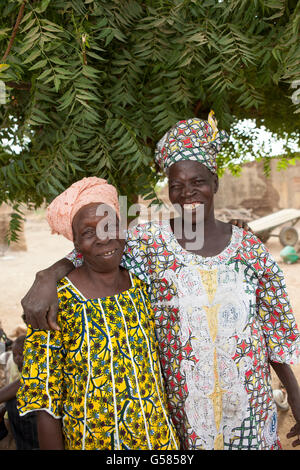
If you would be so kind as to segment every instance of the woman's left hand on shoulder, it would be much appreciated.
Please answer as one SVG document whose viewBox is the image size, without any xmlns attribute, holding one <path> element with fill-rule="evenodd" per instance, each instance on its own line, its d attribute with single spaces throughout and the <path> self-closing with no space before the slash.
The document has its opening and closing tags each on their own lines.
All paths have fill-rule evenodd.
<svg viewBox="0 0 300 470">
<path fill-rule="evenodd" d="M 229 223 L 245 230 L 246 231 L 250 231 L 251 233 L 251 230 L 248 224 L 244 221 L 240 219 L 231 219 L 229 222 Z"/>
</svg>

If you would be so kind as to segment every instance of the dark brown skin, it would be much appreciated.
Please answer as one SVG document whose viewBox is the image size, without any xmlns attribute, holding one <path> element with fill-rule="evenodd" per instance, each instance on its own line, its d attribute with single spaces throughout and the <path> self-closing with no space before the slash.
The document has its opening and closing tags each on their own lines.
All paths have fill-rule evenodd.
<svg viewBox="0 0 300 470">
<path fill-rule="evenodd" d="M 25 336 L 21 336 L 15 340 L 12 345 L 12 350 L 14 362 L 15 362 L 20 372 L 22 371 L 23 359 L 23 351 Z M 15 380 L 15 381 L 0 389 L 0 403 L 4 403 L 16 397 L 17 392 L 20 386 L 20 380 Z"/>
<path fill-rule="evenodd" d="M 204 244 L 201 250 L 191 250 L 200 256 L 214 256 L 223 251 L 230 241 L 232 231 L 231 224 L 222 222 L 215 219 L 214 210 L 214 196 L 218 189 L 218 180 L 217 176 L 211 173 L 205 166 L 198 162 L 194 161 L 181 161 L 171 166 L 169 170 L 169 198 L 172 204 L 179 204 L 183 211 L 183 205 L 195 202 L 204 204 Z M 191 243 L 192 240 L 183 238 L 177 240 L 184 249 L 187 243 Z M 193 227 L 193 232 L 197 231 L 195 213 L 192 217 Z M 171 227 L 174 232 L 174 220 L 171 220 Z M 182 224 L 184 223 L 184 219 L 182 219 Z"/>
<path fill-rule="evenodd" d="M 131 284 L 129 272 L 119 266 L 124 250 L 125 240 L 119 237 L 119 228 L 117 223 L 115 229 L 118 237 L 112 239 L 109 235 L 102 239 L 98 238 L 96 231 L 97 224 L 106 216 L 97 216 L 96 211 L 99 203 L 86 205 L 78 211 L 73 220 L 73 228 L 74 244 L 76 248 L 84 257 L 84 263 L 82 267 L 73 270 L 68 276 L 71 281 L 87 299 L 91 299 L 103 297 L 111 296 L 129 289 Z M 64 449 L 63 437 L 61 420 L 53 418 L 48 412 L 38 411 L 38 430 L 40 449 L 45 450 L 59 450 Z M 113 252 L 111 255 L 106 252 Z"/>
<path fill-rule="evenodd" d="M 216 220 L 214 213 L 214 196 L 218 189 L 218 178 L 214 175 L 203 165 L 198 162 L 187 161 L 177 163 L 171 166 L 169 172 L 169 197 L 172 204 L 182 204 L 194 202 L 202 202 L 204 206 L 204 244 L 202 248 L 194 253 L 204 256 L 214 256 L 221 252 L 229 243 L 231 236 L 231 223 L 246 229 L 247 224 L 242 224 L 239 220 L 226 223 Z M 48 321 L 50 329 L 55 324 L 57 299 L 56 286 L 57 281 L 70 272 L 74 272 L 72 263 L 65 260 L 37 274 L 37 279 L 26 297 L 22 300 L 22 304 L 28 324 L 32 321 L 38 326 L 44 313 L 43 324 L 47 323 L 44 312 L 48 310 Z M 295 446 L 300 445 L 300 396 L 298 383 L 290 367 L 286 364 L 270 363 L 274 369 L 288 393 L 288 399 L 296 421 L 296 425 L 291 430 L 287 438 L 298 437 L 291 445 Z M 36 306 L 36 300 L 40 306 L 41 292 L 46 294 L 43 304 L 50 305 L 46 310 L 45 306 L 39 310 Z M 183 248 L 192 240 L 177 239 Z M 171 221 L 171 226 L 174 232 L 174 222 Z M 44 279 L 48 280 L 47 285 Z"/>
<path fill-rule="evenodd" d="M 287 435 L 287 439 L 288 438 L 298 437 L 292 442 L 292 446 L 295 447 L 300 445 L 300 389 L 295 376 L 290 366 L 286 364 L 271 362 L 271 365 L 281 382 L 284 386 L 287 392 L 288 398 L 288 402 L 291 408 L 294 417 L 297 423 L 292 427 L 290 431 Z"/>
<path fill-rule="evenodd" d="M 63 258 L 48 268 L 37 273 L 33 284 L 30 289 L 21 301 L 22 306 L 26 323 L 31 325 L 33 329 L 54 330 L 59 330 L 59 327 L 56 321 L 58 308 L 57 282 L 70 273 L 74 268 L 73 264 L 68 259 Z"/>
<path fill-rule="evenodd" d="M 0 403 L 4 403 L 16 397 L 16 394 L 18 390 L 20 385 L 20 381 L 18 380 L 17 380 L 0 389 Z"/>
<path fill-rule="evenodd" d="M 88 299 L 111 296 L 126 290 L 130 287 L 130 279 L 128 271 L 120 267 L 120 263 L 124 252 L 125 240 L 118 237 L 114 239 L 107 237 L 103 239 L 98 238 L 96 232 L 96 227 L 98 223 L 104 216 L 96 216 L 96 210 L 99 204 L 97 203 L 83 207 L 76 215 L 73 220 L 74 245 L 77 251 L 83 255 L 84 259 L 84 263 L 82 267 L 73 270 L 68 277 L 84 296 Z M 114 255 L 105 255 L 105 253 L 114 251 Z M 117 233 L 119 228 L 118 223 L 115 228 Z"/>
<path fill-rule="evenodd" d="M 64 442 L 62 430 L 62 424 L 60 419 L 56 419 L 49 414 L 45 411 L 38 411 L 37 414 L 37 428 L 38 432 L 39 446 L 40 450 L 64 450 Z"/>
<path fill-rule="evenodd" d="M 26 336 L 22 335 L 23 336 L 20 336 L 13 342 L 12 347 L 13 359 L 18 368 L 19 372 L 23 371 L 22 370 L 23 362 L 23 358 L 24 344 Z"/>
</svg>

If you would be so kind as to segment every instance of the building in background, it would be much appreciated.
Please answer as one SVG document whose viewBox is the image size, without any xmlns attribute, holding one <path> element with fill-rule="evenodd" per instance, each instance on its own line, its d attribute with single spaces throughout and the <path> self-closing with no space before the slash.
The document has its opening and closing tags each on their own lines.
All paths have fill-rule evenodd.
<svg viewBox="0 0 300 470">
<path fill-rule="evenodd" d="M 295 166 L 291 165 L 285 169 L 277 170 L 278 160 L 272 158 L 271 165 L 271 171 L 269 176 L 265 176 L 263 169 L 263 162 L 257 161 L 247 163 L 243 165 L 241 173 L 238 177 L 234 176 L 228 171 L 221 177 L 219 190 L 215 198 L 215 208 L 218 209 L 246 209 L 252 212 L 255 218 L 264 216 L 276 211 L 289 208 L 300 209 L 300 160 L 296 162 Z"/>
</svg>

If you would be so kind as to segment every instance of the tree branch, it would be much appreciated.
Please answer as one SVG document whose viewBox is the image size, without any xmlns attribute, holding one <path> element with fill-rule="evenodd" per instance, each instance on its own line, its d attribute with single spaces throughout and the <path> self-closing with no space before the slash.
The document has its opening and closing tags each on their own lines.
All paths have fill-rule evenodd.
<svg viewBox="0 0 300 470">
<path fill-rule="evenodd" d="M 12 34 L 8 45 L 4 55 L 2 59 L 2 63 L 6 63 L 5 62 L 9 54 L 16 36 L 19 26 L 23 16 L 25 7 L 27 0 L 24 0 L 20 8 L 18 15 Z"/>
<path fill-rule="evenodd" d="M 18 83 L 13 81 L 10 81 L 6 82 L 6 85 L 11 88 L 22 90 L 30 90 L 31 88 L 31 83 L 27 82 L 22 82 Z"/>
<path fill-rule="evenodd" d="M 197 118 L 198 114 L 198 113 L 203 103 L 200 101 L 198 101 L 194 109 L 194 116 L 196 116 Z"/>
</svg>

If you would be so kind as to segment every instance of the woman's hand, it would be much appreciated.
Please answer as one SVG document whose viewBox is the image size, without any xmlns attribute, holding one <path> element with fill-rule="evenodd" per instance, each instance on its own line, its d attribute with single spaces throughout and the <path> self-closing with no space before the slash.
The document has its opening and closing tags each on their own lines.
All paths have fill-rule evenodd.
<svg viewBox="0 0 300 470">
<path fill-rule="evenodd" d="M 294 437 L 297 436 L 297 439 L 292 442 L 292 446 L 295 447 L 300 445 L 300 422 L 297 422 L 291 429 L 289 433 L 287 434 L 287 438 L 289 438 L 289 439 Z"/>
<path fill-rule="evenodd" d="M 31 325 L 33 329 L 42 329 L 46 330 L 50 329 L 59 330 L 59 327 L 56 322 L 58 308 L 57 283 L 56 279 L 52 276 L 47 275 L 47 270 L 37 273 L 35 281 L 26 295 L 21 301 L 24 313 L 24 319 L 26 323 Z"/>
<path fill-rule="evenodd" d="M 24 313 L 24 319 L 27 324 L 30 324 L 33 329 L 42 329 L 46 330 L 50 329 L 55 330 L 61 330 L 56 322 L 59 303 L 57 292 L 57 282 L 74 269 L 73 263 L 64 258 L 56 263 L 52 266 L 44 270 L 37 273 L 36 278 L 32 286 L 25 296 L 21 301 Z"/>
<path fill-rule="evenodd" d="M 240 219 L 231 219 L 229 222 L 229 223 L 245 230 L 246 231 L 250 231 L 251 233 L 251 230 L 248 224 L 244 221 Z"/>
<path fill-rule="evenodd" d="M 271 362 L 270 363 L 272 367 L 277 375 L 280 381 L 286 390 L 287 394 L 288 402 L 291 408 L 293 415 L 295 419 L 296 423 L 291 429 L 289 433 L 287 434 L 287 438 L 292 438 L 297 436 L 296 440 L 291 443 L 293 447 L 300 445 L 300 391 L 297 379 L 292 369 L 288 364 L 282 363 Z"/>
</svg>

